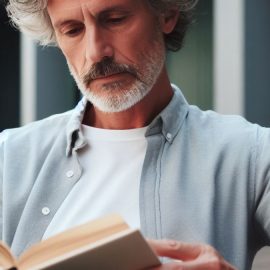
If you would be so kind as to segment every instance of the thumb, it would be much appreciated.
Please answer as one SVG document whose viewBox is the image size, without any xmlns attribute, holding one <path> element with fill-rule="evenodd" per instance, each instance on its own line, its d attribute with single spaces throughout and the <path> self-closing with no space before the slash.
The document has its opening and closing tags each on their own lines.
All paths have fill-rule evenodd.
<svg viewBox="0 0 270 270">
<path fill-rule="evenodd" d="M 185 243 L 173 240 L 147 240 L 147 241 L 155 253 L 159 256 L 168 257 L 184 261 L 193 260 L 195 259 L 201 254 L 202 250 L 202 245 L 198 244 L 193 244 Z"/>
</svg>

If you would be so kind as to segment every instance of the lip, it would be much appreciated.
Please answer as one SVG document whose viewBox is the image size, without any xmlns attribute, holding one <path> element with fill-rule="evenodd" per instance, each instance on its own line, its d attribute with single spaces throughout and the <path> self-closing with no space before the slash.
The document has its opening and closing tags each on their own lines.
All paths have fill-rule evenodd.
<svg viewBox="0 0 270 270">
<path fill-rule="evenodd" d="M 113 74 L 106 76 L 96 78 L 95 80 L 110 80 L 117 79 L 117 77 L 122 76 L 127 73 L 116 73 L 114 74 Z"/>
<path fill-rule="evenodd" d="M 126 80 L 124 79 L 127 79 L 122 77 L 131 76 L 129 73 L 116 73 L 108 76 L 100 77 L 95 79 L 90 83 L 97 82 L 95 83 L 106 84 L 114 83 L 116 82 Z"/>
</svg>

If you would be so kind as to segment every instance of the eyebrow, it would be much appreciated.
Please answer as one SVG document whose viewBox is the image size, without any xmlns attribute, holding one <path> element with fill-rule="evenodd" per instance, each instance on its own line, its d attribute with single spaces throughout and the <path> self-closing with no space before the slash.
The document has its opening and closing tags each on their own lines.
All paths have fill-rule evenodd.
<svg viewBox="0 0 270 270">
<path fill-rule="evenodd" d="M 58 21 L 54 24 L 54 28 L 59 29 L 64 26 L 70 24 L 74 23 L 78 23 L 78 20 L 72 19 L 63 19 Z"/>
<path fill-rule="evenodd" d="M 122 5 L 116 5 L 111 7 L 105 8 L 103 9 L 96 14 L 95 17 L 101 17 L 107 14 L 118 11 L 123 12 L 128 10 L 128 8 L 126 6 Z M 65 25 L 74 23 L 78 23 L 78 20 L 76 19 L 60 19 L 53 24 L 54 28 L 58 29 Z"/>
</svg>

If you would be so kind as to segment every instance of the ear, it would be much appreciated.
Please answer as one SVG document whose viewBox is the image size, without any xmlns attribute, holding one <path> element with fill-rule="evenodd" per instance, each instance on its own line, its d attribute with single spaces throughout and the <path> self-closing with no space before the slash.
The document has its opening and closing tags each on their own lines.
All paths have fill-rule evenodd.
<svg viewBox="0 0 270 270">
<path fill-rule="evenodd" d="M 174 29 L 178 20 L 179 16 L 179 12 L 177 8 L 177 7 L 167 10 L 165 13 L 160 14 L 160 23 L 161 29 L 164 34 L 168 34 L 172 32 Z"/>
</svg>

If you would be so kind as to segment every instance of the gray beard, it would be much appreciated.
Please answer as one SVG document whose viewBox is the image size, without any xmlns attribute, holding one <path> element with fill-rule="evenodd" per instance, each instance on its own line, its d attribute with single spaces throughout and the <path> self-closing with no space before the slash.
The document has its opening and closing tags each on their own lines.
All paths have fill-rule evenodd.
<svg viewBox="0 0 270 270">
<path fill-rule="evenodd" d="M 150 92 L 158 78 L 161 72 L 165 62 L 165 53 L 163 45 L 160 41 L 154 41 L 153 46 L 151 51 L 142 53 L 141 57 L 142 61 L 141 68 L 136 68 L 139 76 L 131 85 L 128 89 L 122 86 L 121 87 L 121 83 L 113 83 L 103 87 L 101 91 L 95 91 L 88 88 L 84 85 L 83 81 L 82 76 L 78 76 L 70 63 L 68 64 L 71 74 L 74 78 L 76 82 L 78 87 L 82 93 L 90 103 L 101 111 L 106 113 L 110 113 L 121 112 L 126 110 L 130 108 L 139 102 Z"/>
</svg>

